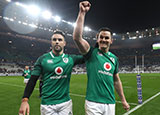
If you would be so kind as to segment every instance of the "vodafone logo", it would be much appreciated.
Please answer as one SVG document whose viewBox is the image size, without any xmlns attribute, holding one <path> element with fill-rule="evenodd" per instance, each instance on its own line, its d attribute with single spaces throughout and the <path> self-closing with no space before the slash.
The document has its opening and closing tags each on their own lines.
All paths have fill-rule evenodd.
<svg viewBox="0 0 160 115">
<path fill-rule="evenodd" d="M 112 68 L 110 63 L 106 62 L 104 65 L 104 69 L 108 71 L 112 70 L 110 69 Z"/>
<path fill-rule="evenodd" d="M 58 76 L 59 75 L 63 73 L 63 69 L 61 67 L 57 67 L 55 70 L 55 72 Z"/>
</svg>

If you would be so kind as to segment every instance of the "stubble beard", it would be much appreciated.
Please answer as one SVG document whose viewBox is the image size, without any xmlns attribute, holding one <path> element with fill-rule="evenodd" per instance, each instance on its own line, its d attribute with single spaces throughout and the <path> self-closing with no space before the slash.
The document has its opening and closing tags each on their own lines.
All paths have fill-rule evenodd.
<svg viewBox="0 0 160 115">
<path fill-rule="evenodd" d="M 110 44 L 107 44 L 103 45 L 105 44 L 101 45 L 103 44 L 99 45 L 99 49 L 103 51 L 104 51 L 104 52 L 109 50 Z"/>
<path fill-rule="evenodd" d="M 58 53 L 62 51 L 62 47 L 59 45 L 55 45 L 54 47 L 53 45 L 53 50 Z"/>
</svg>

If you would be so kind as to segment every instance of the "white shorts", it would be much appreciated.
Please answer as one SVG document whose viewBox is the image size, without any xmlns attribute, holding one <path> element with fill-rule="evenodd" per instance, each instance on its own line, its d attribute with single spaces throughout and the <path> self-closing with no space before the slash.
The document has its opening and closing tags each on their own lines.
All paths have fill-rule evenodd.
<svg viewBox="0 0 160 115">
<path fill-rule="evenodd" d="M 115 104 L 106 104 L 93 102 L 86 100 L 85 101 L 85 114 L 88 115 L 115 115 Z"/>
<path fill-rule="evenodd" d="M 62 103 L 54 105 L 42 105 L 42 103 L 40 109 L 41 111 L 41 115 L 73 115 L 72 108 L 72 100 L 69 100 L 69 101 Z"/>
<path fill-rule="evenodd" d="M 24 79 L 24 83 L 27 84 L 29 80 L 30 79 Z"/>
</svg>

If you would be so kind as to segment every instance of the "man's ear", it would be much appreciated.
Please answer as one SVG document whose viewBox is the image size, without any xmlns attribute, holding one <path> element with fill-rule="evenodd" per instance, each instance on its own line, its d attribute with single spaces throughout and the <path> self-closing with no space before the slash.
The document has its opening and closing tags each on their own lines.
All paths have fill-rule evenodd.
<svg viewBox="0 0 160 115">
<path fill-rule="evenodd" d="M 64 41 L 64 45 L 65 47 L 67 43 L 65 42 L 67 41 Z"/>
<path fill-rule="evenodd" d="M 113 44 L 113 40 L 114 41 L 112 37 L 111 39 L 111 44 Z"/>
<path fill-rule="evenodd" d="M 96 34 L 96 39 L 98 39 L 99 33 Z"/>
</svg>

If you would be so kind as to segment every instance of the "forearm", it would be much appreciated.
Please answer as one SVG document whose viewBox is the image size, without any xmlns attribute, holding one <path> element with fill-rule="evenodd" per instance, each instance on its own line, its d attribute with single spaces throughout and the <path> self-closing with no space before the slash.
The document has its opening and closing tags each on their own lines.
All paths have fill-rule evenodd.
<svg viewBox="0 0 160 115">
<path fill-rule="evenodd" d="M 25 89 L 24 92 L 23 98 L 28 98 L 29 100 L 30 95 L 31 95 L 36 84 L 37 79 L 38 81 L 39 76 L 31 76 L 31 77 L 28 83 L 27 84 Z"/>
<path fill-rule="evenodd" d="M 76 25 L 73 32 L 73 38 L 75 41 L 79 41 L 81 38 L 82 40 L 83 30 L 85 17 L 85 13 L 83 12 L 79 12 L 76 22 Z"/>
<path fill-rule="evenodd" d="M 125 102 L 126 101 L 123 90 L 122 84 L 120 79 L 116 81 L 115 80 L 114 85 L 115 89 L 119 96 L 122 102 Z"/>
</svg>

